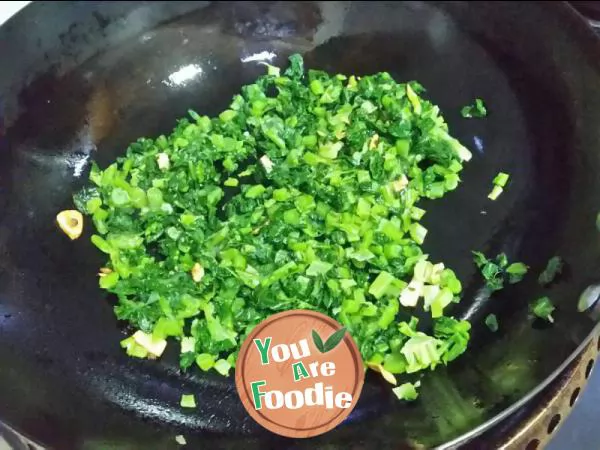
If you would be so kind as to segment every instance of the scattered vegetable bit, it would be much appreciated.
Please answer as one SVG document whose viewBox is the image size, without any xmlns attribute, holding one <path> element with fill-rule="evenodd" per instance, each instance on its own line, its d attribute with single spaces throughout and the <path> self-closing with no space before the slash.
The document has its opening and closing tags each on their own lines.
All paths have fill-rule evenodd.
<svg viewBox="0 0 600 450">
<path fill-rule="evenodd" d="M 166 348 L 168 342 L 164 339 L 156 339 L 153 335 L 145 333 L 139 329 L 132 337 L 136 343 L 142 347 L 155 357 L 160 357 Z"/>
<path fill-rule="evenodd" d="M 223 359 L 218 359 L 220 360 L 216 361 L 213 367 L 219 373 L 224 376 L 228 376 L 230 371 L 232 367 L 231 363 L 227 360 Z"/>
<path fill-rule="evenodd" d="M 195 348 L 196 341 L 195 338 L 191 337 L 183 337 L 181 340 L 181 352 L 182 354 L 192 352 L 194 352 Z"/>
<path fill-rule="evenodd" d="M 396 385 L 397 383 L 396 377 L 390 372 L 384 368 L 382 364 L 378 363 L 366 363 L 367 367 L 368 367 L 376 372 L 380 373 L 384 379 L 384 380 L 393 385 Z"/>
<path fill-rule="evenodd" d="M 132 336 L 121 341 L 120 346 L 125 349 L 127 355 L 137 358 L 148 358 L 148 351 L 143 347 L 136 343 Z"/>
<path fill-rule="evenodd" d="M 79 211 L 75 210 L 64 210 L 59 213 L 56 217 L 57 222 L 59 226 L 66 235 L 72 240 L 74 240 L 81 236 L 83 229 L 83 216 Z"/>
<path fill-rule="evenodd" d="M 503 192 L 504 188 L 509 180 L 509 174 L 501 172 L 494 178 L 493 182 L 494 186 L 492 190 L 488 196 L 488 198 L 492 200 L 496 200 Z"/>
<path fill-rule="evenodd" d="M 488 198 L 494 201 L 503 193 L 503 188 L 499 186 L 494 186 L 492 190 L 488 196 Z"/>
<path fill-rule="evenodd" d="M 399 400 L 412 401 L 416 400 L 419 394 L 417 390 L 420 386 L 420 380 L 415 383 L 410 383 L 410 382 L 402 384 L 399 386 L 392 389 L 392 391 Z"/>
<path fill-rule="evenodd" d="M 403 173 L 400 178 L 396 180 L 392 183 L 394 191 L 396 192 L 400 192 L 405 189 L 408 184 L 408 179 Z"/>
<path fill-rule="evenodd" d="M 490 331 L 495 332 L 497 331 L 499 327 L 496 315 L 494 314 L 488 314 L 485 319 L 485 323 L 490 330 Z"/>
<path fill-rule="evenodd" d="M 538 279 L 539 285 L 546 286 L 552 283 L 561 272 L 562 272 L 564 265 L 562 258 L 558 256 L 553 256 L 548 262 L 543 272 L 539 275 Z"/>
<path fill-rule="evenodd" d="M 487 116 L 487 109 L 482 99 L 476 98 L 473 104 L 464 106 L 461 110 L 461 114 L 463 118 L 482 118 Z"/>
<path fill-rule="evenodd" d="M 438 107 L 421 96 L 426 90 L 418 83 L 398 83 L 387 73 L 358 77 L 332 76 L 320 70 L 305 70 L 301 56 L 293 55 L 286 70 L 267 65 L 267 74 L 241 89 L 227 109 L 213 119 L 191 111 L 168 136 L 137 140 L 119 160 L 102 169 L 92 163 L 90 185 L 74 197 L 77 208 L 91 218 L 96 231 L 91 241 L 107 258 L 98 284 L 118 298 L 115 314 L 144 334 L 123 340 L 122 346 L 132 357 L 160 357 L 168 338 L 180 339 L 180 367 L 213 370 L 227 377 L 235 365 L 238 348 L 250 329 L 271 314 L 290 309 L 314 309 L 337 319 L 355 339 L 365 360 L 390 383 L 396 383 L 394 374 L 410 373 L 448 363 L 465 351 L 469 337 L 470 323 L 445 317 L 451 304 L 458 301 L 462 287 L 454 272 L 441 263 L 432 264 L 421 248 L 428 230 L 419 222 L 426 212 L 418 206 L 423 199 L 438 199 L 457 188 L 464 163 L 472 153 L 451 135 Z M 408 307 L 430 311 L 435 335 L 426 335 Z M 409 321 L 397 323 L 399 312 Z"/>
<path fill-rule="evenodd" d="M 195 263 L 193 267 L 191 272 L 192 278 L 194 282 L 199 283 L 203 278 L 205 274 L 205 273 L 204 269 L 202 265 L 198 263 Z"/>
<path fill-rule="evenodd" d="M 170 162 L 169 155 L 166 153 L 158 153 L 156 158 L 157 160 L 157 164 L 159 169 L 163 171 L 169 170 L 170 166 Z"/>
<path fill-rule="evenodd" d="M 422 111 L 421 103 L 420 100 L 418 96 L 411 87 L 410 84 L 406 84 L 406 94 L 409 100 L 413 107 L 414 112 L 416 115 L 420 115 Z"/>
<path fill-rule="evenodd" d="M 551 301 L 548 297 L 544 296 L 534 301 L 530 306 L 530 310 L 534 315 L 551 323 L 555 322 L 554 321 L 552 314 L 555 308 Z"/>
<path fill-rule="evenodd" d="M 506 269 L 506 273 L 508 274 L 509 278 L 509 284 L 515 284 L 521 281 L 527 272 L 528 270 L 528 266 L 520 262 L 516 262 L 518 263 L 513 263 L 509 265 Z"/>
<path fill-rule="evenodd" d="M 273 169 L 273 164 L 272 160 L 266 155 L 264 155 L 260 157 L 260 162 L 264 169 L 267 174 L 271 173 Z"/>
<path fill-rule="evenodd" d="M 471 328 L 471 324 L 465 320 L 457 320 L 451 317 L 442 317 L 435 322 L 434 329 L 434 336 L 443 342 L 442 346 L 438 350 L 441 355 L 441 360 L 445 363 L 452 361 L 466 351 L 470 336 L 469 332 Z"/>
<path fill-rule="evenodd" d="M 433 337 L 421 332 L 416 332 L 407 342 L 400 351 L 407 361 L 406 373 L 411 373 L 428 368 L 434 368 L 440 363 L 442 354 L 439 350 L 443 342 Z"/>
<path fill-rule="evenodd" d="M 181 407 L 186 408 L 196 408 L 196 403 L 195 396 L 192 394 L 183 394 L 181 397 L 180 403 Z"/>
<path fill-rule="evenodd" d="M 493 184 L 502 188 L 504 188 L 505 187 L 509 179 L 509 174 L 503 172 L 499 172 L 495 178 L 494 177 Z"/>
<path fill-rule="evenodd" d="M 482 252 L 473 251 L 474 261 L 486 281 L 487 287 L 493 291 L 499 290 L 503 288 L 507 280 L 511 285 L 521 281 L 528 270 L 528 266 L 521 262 L 508 264 L 508 260 L 505 254 L 501 253 L 494 259 L 488 259 Z"/>
<path fill-rule="evenodd" d="M 112 269 L 104 267 L 103 267 L 99 269 L 99 271 L 98 276 L 101 277 L 107 276 L 109 274 L 113 273 Z"/>
</svg>

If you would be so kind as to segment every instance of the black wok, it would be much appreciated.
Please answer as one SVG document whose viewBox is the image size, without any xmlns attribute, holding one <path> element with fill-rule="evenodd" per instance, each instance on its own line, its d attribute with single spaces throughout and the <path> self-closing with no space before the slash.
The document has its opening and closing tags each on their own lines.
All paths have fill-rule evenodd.
<svg viewBox="0 0 600 450">
<path fill-rule="evenodd" d="M 600 46 L 580 16 L 563 3 L 490 3 L 306 2 L 300 3 L 34 2 L 0 29 L 0 418 L 35 440 L 57 449 L 176 449 L 175 435 L 183 434 L 192 448 L 396 448 L 413 445 L 449 447 L 466 442 L 507 415 L 549 382 L 595 333 L 595 320 L 576 310 L 580 293 L 600 280 L 600 238 L 594 224 L 600 203 Z M 111 299 L 98 290 L 96 272 L 103 259 L 89 242 L 90 227 L 79 241 L 70 242 L 54 225 L 55 213 L 72 205 L 71 194 L 84 184 L 91 158 L 106 165 L 135 138 L 168 132 L 190 107 L 210 115 L 222 110 L 242 84 L 253 81 L 263 70 L 251 56 L 275 54 L 274 64 L 284 65 L 288 54 L 301 51 L 309 67 L 358 74 L 388 71 L 399 81 L 417 79 L 428 89 L 428 97 L 443 108 L 453 133 L 474 152 L 459 189 L 440 201 L 426 204 L 427 252 L 456 270 L 466 287 L 463 300 L 452 313 L 473 321 L 471 350 L 449 367 L 426 375 L 418 402 L 409 406 L 396 401 L 376 377 L 368 377 L 358 407 L 342 426 L 318 438 L 293 442 L 267 433 L 249 418 L 238 400 L 232 380 L 194 371 L 181 375 L 174 353 L 158 361 L 130 360 L 118 346 L 125 333 L 113 317 Z M 531 266 L 531 277 L 489 298 L 471 261 L 470 250 L 494 254 L 502 252 Z M 542 291 L 535 278 L 554 254 L 564 257 L 569 269 L 553 287 Z M 557 307 L 553 326 L 529 318 L 528 303 L 539 295 L 550 295 Z M 477 96 L 485 99 L 491 112 L 487 120 L 461 120 L 459 108 Z M 487 199 L 493 176 L 500 170 L 512 173 L 512 183 L 496 203 Z M 178 404 L 182 392 L 196 392 L 198 409 L 183 412 Z M 483 318 L 492 311 L 500 318 L 500 332 L 493 334 L 483 324 Z M 187 67 L 188 77 L 173 77 Z"/>
</svg>

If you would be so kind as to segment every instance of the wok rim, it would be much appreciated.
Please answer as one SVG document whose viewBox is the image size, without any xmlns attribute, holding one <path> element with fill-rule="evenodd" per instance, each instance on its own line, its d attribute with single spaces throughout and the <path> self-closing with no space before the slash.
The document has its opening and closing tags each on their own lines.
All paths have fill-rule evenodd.
<svg viewBox="0 0 600 450">
<path fill-rule="evenodd" d="M 587 336 L 567 358 L 562 363 L 534 388 L 532 389 L 520 399 L 497 414 L 469 431 L 443 444 L 434 447 L 435 450 L 446 450 L 453 449 L 462 444 L 466 443 L 487 431 L 504 420 L 531 401 L 561 375 L 565 370 L 583 351 L 590 342 L 600 335 L 600 322 L 597 322 Z M 569 21 L 577 26 L 576 31 L 580 33 L 581 44 L 587 48 L 587 52 L 592 57 L 600 55 L 600 40 L 598 35 L 594 29 L 591 21 L 586 18 L 580 13 L 567 1 L 560 2 L 548 2 L 559 11 L 562 10 L 565 21 Z"/>
</svg>

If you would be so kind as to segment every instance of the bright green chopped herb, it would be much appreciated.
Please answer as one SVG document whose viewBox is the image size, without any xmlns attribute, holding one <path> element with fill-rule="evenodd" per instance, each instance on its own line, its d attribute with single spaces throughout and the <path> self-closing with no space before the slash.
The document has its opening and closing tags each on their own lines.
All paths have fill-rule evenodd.
<svg viewBox="0 0 600 450">
<path fill-rule="evenodd" d="M 202 371 L 207 371 L 215 366 L 215 360 L 214 356 L 211 355 L 206 353 L 201 353 L 196 356 L 196 363 Z"/>
<path fill-rule="evenodd" d="M 471 328 L 471 324 L 465 320 L 457 320 L 451 317 L 442 317 L 435 322 L 434 329 L 434 336 L 443 343 L 439 350 L 442 354 L 442 362 L 447 363 L 455 359 L 466 351 L 468 342 L 470 338 L 469 332 Z"/>
<path fill-rule="evenodd" d="M 497 331 L 499 327 L 496 315 L 494 314 L 488 314 L 490 315 L 486 316 L 485 321 L 486 326 L 491 330 L 489 331 L 495 332 Z"/>
<path fill-rule="evenodd" d="M 420 386 L 420 382 L 418 381 L 415 383 L 405 383 L 392 389 L 392 391 L 399 400 L 412 401 L 416 400 L 419 394 L 417 390 Z"/>
<path fill-rule="evenodd" d="M 555 308 L 551 301 L 548 297 L 544 296 L 534 301 L 530 306 L 530 310 L 534 315 L 547 321 L 553 324 L 554 320 L 552 314 Z"/>
<path fill-rule="evenodd" d="M 509 179 L 509 174 L 503 172 L 499 172 L 497 176 L 494 178 L 493 183 L 496 186 L 503 188 L 505 187 Z"/>
<path fill-rule="evenodd" d="M 473 104 L 464 106 L 461 110 L 462 117 L 467 118 L 482 118 L 487 116 L 487 109 L 482 99 L 476 98 Z"/>
<path fill-rule="evenodd" d="M 196 408 L 196 403 L 195 396 L 192 394 L 183 394 L 181 397 L 180 406 L 186 408 Z"/>
<path fill-rule="evenodd" d="M 483 253 L 479 252 L 473 251 L 474 261 L 478 268 L 479 268 L 488 288 L 493 291 L 499 290 L 503 288 L 506 281 L 507 283 L 514 284 L 522 280 L 528 270 L 528 266 L 520 262 L 508 264 L 508 260 L 505 254 L 501 252 L 495 259 L 488 259 Z"/>
<path fill-rule="evenodd" d="M 385 374 L 414 372 L 452 361 L 467 348 L 470 324 L 444 316 L 452 303 L 458 301 L 462 286 L 451 268 L 429 262 L 421 247 L 428 232 L 419 222 L 425 213 L 419 206 L 422 199 L 438 199 L 457 187 L 464 162 L 471 158 L 471 152 L 452 136 L 437 107 L 423 97 L 424 88 L 416 82 L 398 84 L 387 72 L 361 77 L 332 76 L 319 70 L 305 70 L 301 56 L 293 55 L 286 71 L 267 65 L 267 74 L 241 89 L 227 109 L 213 119 L 191 111 L 168 137 L 143 138 L 130 145 L 125 155 L 102 171 L 94 162 L 90 174 L 91 186 L 75 196 L 78 209 L 91 216 L 97 233 L 91 239 L 107 259 L 100 285 L 119 299 L 114 313 L 164 350 L 166 339 L 180 339 L 182 369 L 193 366 L 227 375 L 234 366 L 239 346 L 255 325 L 274 313 L 292 309 L 308 309 L 323 312 L 339 321 L 357 342 L 365 361 L 370 361 Z M 398 314 L 409 317 L 419 309 L 432 312 L 434 336 L 428 336 L 415 318 L 399 323 Z M 130 337 L 122 345 L 131 356 L 148 357 L 152 353 Z M 181 403 L 191 404 L 193 397 L 186 396 Z"/>
<path fill-rule="evenodd" d="M 441 361 L 442 354 L 439 350 L 443 343 L 437 339 L 422 332 L 416 332 L 404 345 L 400 351 L 407 361 L 406 373 L 411 373 L 430 368 L 435 368 Z"/>
<path fill-rule="evenodd" d="M 229 372 L 232 367 L 231 363 L 227 360 L 223 359 L 219 359 L 213 366 L 215 370 L 219 373 L 224 376 L 228 376 Z"/>
<path fill-rule="evenodd" d="M 562 272 L 564 265 L 562 258 L 558 256 L 553 256 L 548 262 L 546 267 L 543 272 L 539 275 L 538 280 L 539 284 L 543 286 L 550 285 L 561 272 Z"/>
<path fill-rule="evenodd" d="M 488 198 L 494 201 L 503 193 L 503 188 L 499 186 L 495 185 L 492 190 L 488 196 Z"/>
<path fill-rule="evenodd" d="M 492 200 L 496 200 L 503 192 L 506 185 L 509 179 L 509 174 L 501 172 L 494 178 L 493 182 L 494 186 L 492 190 L 488 196 L 488 198 Z"/>
<path fill-rule="evenodd" d="M 509 265 L 506 269 L 506 273 L 508 274 L 509 278 L 509 283 L 514 284 L 520 282 L 528 271 L 528 266 L 520 262 L 516 262 L 518 263 L 513 263 Z"/>
<path fill-rule="evenodd" d="M 231 187 L 235 187 L 239 185 L 239 180 L 235 178 L 229 178 L 225 180 L 223 184 L 226 186 Z"/>
</svg>

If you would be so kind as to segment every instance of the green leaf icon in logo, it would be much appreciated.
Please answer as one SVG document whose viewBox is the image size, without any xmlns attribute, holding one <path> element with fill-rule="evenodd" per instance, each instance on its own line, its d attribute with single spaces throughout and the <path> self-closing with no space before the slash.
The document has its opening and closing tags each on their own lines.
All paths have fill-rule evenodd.
<svg viewBox="0 0 600 450">
<path fill-rule="evenodd" d="M 318 350 L 322 353 L 324 353 L 324 345 L 322 340 L 319 334 L 314 330 L 312 330 L 312 335 L 313 341 Z"/>
<path fill-rule="evenodd" d="M 312 330 L 312 335 L 313 341 L 318 350 L 322 353 L 326 353 L 334 349 L 342 340 L 346 332 L 346 328 L 344 327 L 336 331 L 323 343 L 322 339 L 318 333 L 314 330 Z"/>
</svg>

